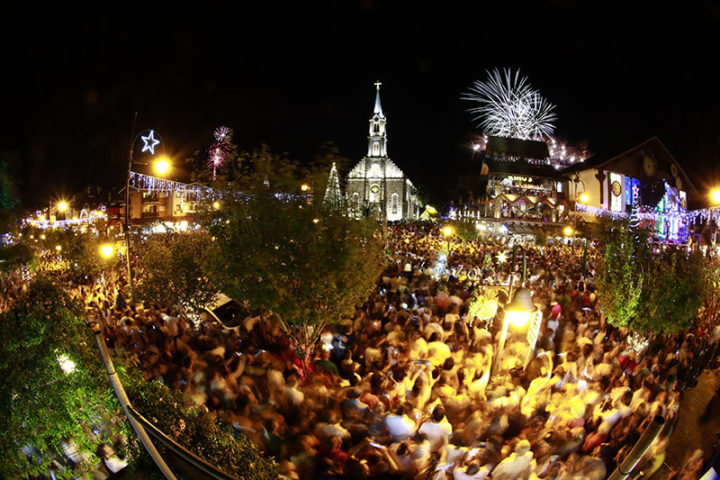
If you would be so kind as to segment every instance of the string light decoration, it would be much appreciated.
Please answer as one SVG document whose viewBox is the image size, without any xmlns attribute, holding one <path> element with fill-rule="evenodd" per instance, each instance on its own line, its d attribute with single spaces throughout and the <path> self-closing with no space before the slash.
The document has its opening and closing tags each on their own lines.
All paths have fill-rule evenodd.
<svg viewBox="0 0 720 480">
<path fill-rule="evenodd" d="M 556 116 L 554 112 L 555 106 L 542 97 L 538 91 L 531 86 L 527 77 L 521 76 L 519 70 L 514 72 L 507 68 L 502 73 L 495 68 L 492 72 L 487 71 L 488 77 L 486 81 L 475 81 L 469 92 L 462 94 L 461 99 L 476 102 L 477 106 L 468 109 L 469 113 L 474 114 L 474 120 L 479 121 L 479 126 L 484 129 L 487 134 L 528 140 L 543 140 L 550 137 L 554 130 L 554 123 Z"/>
<path fill-rule="evenodd" d="M 232 143 L 231 145 L 232 135 L 231 130 L 225 126 L 220 126 L 212 133 L 216 141 L 209 149 L 208 167 L 212 169 L 213 176 L 212 178 L 214 182 L 216 178 L 216 172 L 225 162 L 232 150 Z"/>
<path fill-rule="evenodd" d="M 174 192 L 184 198 L 192 197 L 197 200 L 205 198 L 214 198 L 219 195 L 212 189 L 195 184 L 189 184 L 165 179 L 135 172 L 131 172 L 130 179 L 130 183 L 131 187 L 141 190 L 145 190 L 150 193 L 154 191 L 159 192 Z"/>
</svg>

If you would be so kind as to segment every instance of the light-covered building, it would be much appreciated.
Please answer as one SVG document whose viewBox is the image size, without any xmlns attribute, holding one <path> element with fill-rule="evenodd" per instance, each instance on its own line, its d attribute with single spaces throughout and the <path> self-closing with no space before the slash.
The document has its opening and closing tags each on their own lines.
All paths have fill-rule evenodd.
<svg viewBox="0 0 720 480">
<path fill-rule="evenodd" d="M 643 225 L 649 228 L 655 237 L 662 240 L 685 241 L 689 233 L 689 226 L 687 206 L 688 192 L 696 194 L 696 188 L 680 164 L 657 137 L 653 137 L 615 156 L 593 158 L 582 166 L 578 165 L 564 172 L 569 177 L 568 188 L 570 199 L 576 200 L 585 193 L 586 202 L 577 201 L 577 209 L 586 221 L 592 221 L 594 216 L 609 215 L 617 217 L 625 217 L 630 214 L 634 201 L 639 205 L 639 217 Z"/>
<path fill-rule="evenodd" d="M 419 215 L 419 207 L 413 184 L 399 167 L 388 157 L 387 144 L 386 118 L 382 110 L 379 91 L 381 83 L 376 81 L 376 96 L 373 114 L 369 123 L 368 147 L 367 154 L 348 174 L 346 191 L 348 212 L 355 217 L 369 216 L 381 220 L 396 221 L 417 219 Z"/>
</svg>

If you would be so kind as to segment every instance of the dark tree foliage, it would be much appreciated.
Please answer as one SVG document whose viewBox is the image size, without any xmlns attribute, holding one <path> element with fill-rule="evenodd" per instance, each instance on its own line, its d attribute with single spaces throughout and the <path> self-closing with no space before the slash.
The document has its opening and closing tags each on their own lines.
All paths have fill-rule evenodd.
<svg viewBox="0 0 720 480">
<path fill-rule="evenodd" d="M 597 233 L 603 249 L 603 255 L 596 282 L 598 286 L 600 307 L 612 325 L 646 333 L 672 333 L 688 327 L 694 322 L 708 294 L 708 277 L 704 259 L 699 252 L 688 253 L 683 247 L 653 246 L 648 242 L 648 231 L 638 225 L 632 225 L 625 221 L 612 221 L 605 219 L 600 223 Z"/>
<path fill-rule="evenodd" d="M 642 261 L 637 257 L 636 244 L 634 237 L 635 232 L 624 222 L 602 220 L 598 232 L 599 241 L 604 248 L 601 264 L 596 281 L 599 291 L 598 303 L 609 323 L 616 327 L 627 327 L 637 314 L 643 285 Z"/>
<path fill-rule="evenodd" d="M 154 235 L 138 249 L 139 267 L 142 271 L 136 286 L 136 297 L 164 305 L 184 307 L 196 311 L 211 303 L 218 291 L 208 277 L 206 265 L 212 240 L 209 234 L 203 231 L 161 235 Z"/>
<path fill-rule="evenodd" d="M 669 247 L 667 249 L 659 248 L 656 255 L 646 263 L 643 289 L 638 313 L 630 323 L 630 327 L 636 331 L 659 333 L 672 333 L 691 326 L 706 298 L 708 290 L 708 278 L 703 254 L 697 251 L 690 254 L 683 248 Z"/>
<path fill-rule="evenodd" d="M 67 261 L 67 269 L 76 275 L 76 280 L 83 282 L 89 282 L 98 277 L 105 270 L 120 261 L 117 251 L 116 242 L 103 236 L 87 235 L 68 229 L 48 229 L 42 232 L 46 238 L 30 244 L 38 248 L 54 251 L 59 244 L 61 248 L 57 255 Z M 115 255 L 108 259 L 102 255 L 100 249 L 103 244 L 109 244 L 115 247 Z M 40 230 L 32 232 L 35 239 L 39 238 Z M 24 238 L 28 242 L 27 233 Z"/>
<path fill-rule="evenodd" d="M 61 289 L 49 280 L 38 278 L 7 312 L 0 315 L 0 379 L 0 401 L 4 407 L 0 411 L 0 478 L 25 478 L 29 475 L 47 474 L 50 462 L 63 456 L 60 441 L 71 437 L 83 452 L 94 452 L 100 440 L 112 443 L 112 438 L 121 433 L 127 433 L 127 424 L 121 420 L 119 406 L 113 394 L 96 350 L 93 334 L 81 317 L 81 307 L 73 302 Z M 40 455 L 30 462 L 21 449 L 29 444 Z M 76 367 L 68 373 L 61 366 L 61 360 L 72 361 Z M 89 433 L 92 428 L 101 433 L 99 439 L 93 439 Z M 72 478 L 79 473 L 68 470 L 65 475 Z M 80 469 L 89 469 L 90 465 L 82 465 Z"/>
</svg>

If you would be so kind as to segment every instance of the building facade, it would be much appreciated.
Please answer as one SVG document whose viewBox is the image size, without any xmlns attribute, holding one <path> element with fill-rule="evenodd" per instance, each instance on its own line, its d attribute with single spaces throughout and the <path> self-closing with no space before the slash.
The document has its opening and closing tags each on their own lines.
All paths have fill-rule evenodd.
<svg viewBox="0 0 720 480">
<path fill-rule="evenodd" d="M 364 216 L 391 221 L 418 219 L 419 207 L 413 184 L 399 167 L 388 157 L 386 124 L 387 120 L 382 110 L 379 91 L 380 82 L 376 82 L 376 97 L 373 114 L 370 120 L 367 153 L 357 165 L 348 173 L 346 192 L 348 214 L 359 218 Z"/>
</svg>

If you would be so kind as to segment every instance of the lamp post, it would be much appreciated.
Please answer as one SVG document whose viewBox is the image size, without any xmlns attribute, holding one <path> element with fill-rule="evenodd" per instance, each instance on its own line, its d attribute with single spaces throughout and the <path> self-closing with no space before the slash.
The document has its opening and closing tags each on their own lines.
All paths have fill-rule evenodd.
<svg viewBox="0 0 720 480">
<path fill-rule="evenodd" d="M 132 289 L 133 284 L 130 261 L 130 226 L 129 221 L 130 183 L 132 167 L 133 163 L 140 163 L 133 161 L 133 154 L 136 143 L 138 139 L 142 138 L 144 145 L 141 152 L 149 151 L 153 156 L 155 153 L 155 147 L 161 143 L 164 151 L 164 142 L 155 138 L 156 132 L 153 130 L 145 130 L 135 135 L 137 117 L 138 113 L 134 111 L 129 149 L 125 191 L 125 235 L 126 257 L 126 266 L 129 286 Z M 170 161 L 164 156 L 157 159 L 154 165 L 157 173 L 163 175 L 169 171 L 170 167 Z"/>
<path fill-rule="evenodd" d="M 502 361 L 507 336 L 510 323 L 516 328 L 522 328 L 528 323 L 532 315 L 537 311 L 537 307 L 533 304 L 530 290 L 525 287 L 526 277 L 526 261 L 525 252 L 522 246 L 517 244 L 513 247 L 512 254 L 513 252 L 510 271 L 510 278 L 508 288 L 508 298 L 512 299 L 510 303 L 504 308 L 505 312 L 499 345 L 497 354 L 491 370 L 492 376 L 496 373 Z M 517 289 L 513 297 L 513 283 L 512 266 L 514 266 L 516 259 L 516 253 L 519 248 L 522 255 L 523 266 L 521 287 Z"/>
</svg>

